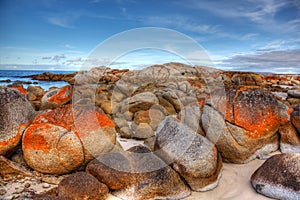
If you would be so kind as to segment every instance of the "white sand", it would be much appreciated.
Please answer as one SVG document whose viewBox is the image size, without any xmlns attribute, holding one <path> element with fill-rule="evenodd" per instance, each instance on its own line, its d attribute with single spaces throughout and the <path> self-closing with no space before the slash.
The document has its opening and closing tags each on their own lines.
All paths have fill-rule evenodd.
<svg viewBox="0 0 300 200">
<path fill-rule="evenodd" d="M 233 164 L 223 163 L 223 169 L 222 176 L 220 180 L 219 185 L 214 189 L 210 191 L 204 192 L 193 192 L 191 196 L 184 199 L 186 200 L 240 200 L 240 199 L 247 200 L 262 200 L 271 199 L 256 193 L 252 187 L 250 181 L 251 176 L 257 168 L 263 164 L 264 160 L 259 160 L 257 159 L 247 164 L 237 165 L 239 164 Z M 14 193 L 18 187 L 22 187 L 25 182 L 31 182 L 31 190 L 42 192 L 56 186 L 50 184 L 50 188 L 46 189 L 42 188 L 42 183 L 38 183 L 35 181 L 30 181 L 26 179 L 20 182 L 7 184 L 5 188 L 7 192 L 4 196 L 0 197 L 0 198 L 9 199 L 13 196 L 19 196 Z M 108 200 L 120 200 L 120 199 L 110 194 Z"/>
<path fill-rule="evenodd" d="M 191 196 L 184 199 L 186 200 L 234 200 L 266 200 L 271 199 L 266 197 L 255 192 L 251 185 L 250 180 L 251 175 L 255 172 L 256 169 L 264 163 L 264 160 L 259 160 L 257 159 L 246 164 L 233 164 L 223 163 L 223 170 L 221 179 L 218 186 L 214 189 L 210 191 L 204 192 L 193 192 Z M 110 195 L 108 200 L 121 200 L 118 198 Z"/>
</svg>

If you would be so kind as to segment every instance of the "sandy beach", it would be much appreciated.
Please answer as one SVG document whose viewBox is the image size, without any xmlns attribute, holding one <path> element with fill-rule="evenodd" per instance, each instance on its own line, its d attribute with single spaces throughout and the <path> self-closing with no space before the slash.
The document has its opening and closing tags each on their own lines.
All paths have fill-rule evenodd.
<svg viewBox="0 0 300 200">
<path fill-rule="evenodd" d="M 222 176 L 220 180 L 219 185 L 214 189 L 210 191 L 204 192 L 193 192 L 192 195 L 184 200 L 198 200 L 202 199 L 209 200 L 241 200 L 239 199 L 248 200 L 266 200 L 271 198 L 266 197 L 255 192 L 251 185 L 250 180 L 251 175 L 253 174 L 256 169 L 264 163 L 264 160 L 257 159 L 245 164 L 233 164 L 223 163 L 223 169 Z M 110 194 L 108 200 L 120 200 L 120 199 Z"/>
</svg>

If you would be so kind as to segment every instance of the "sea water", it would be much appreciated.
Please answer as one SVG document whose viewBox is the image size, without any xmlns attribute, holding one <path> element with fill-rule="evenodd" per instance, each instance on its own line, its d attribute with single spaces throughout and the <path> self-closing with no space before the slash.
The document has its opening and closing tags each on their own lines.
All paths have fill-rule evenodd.
<svg viewBox="0 0 300 200">
<path fill-rule="evenodd" d="M 23 84 L 24 88 L 27 89 L 27 87 L 31 85 L 34 86 L 41 86 L 44 90 L 48 90 L 51 87 L 61 87 L 67 85 L 68 85 L 68 83 L 64 81 L 45 81 L 33 80 L 30 78 L 25 78 L 25 76 L 29 76 L 39 74 L 41 74 L 45 72 L 50 72 L 54 74 L 70 74 L 76 72 L 74 71 L 53 71 L 47 70 L 49 71 L 28 70 L 0 70 L 0 81 L 2 80 L 6 80 L 8 79 L 12 81 L 10 82 L 0 82 L 0 86 L 4 86 L 12 84 L 16 81 L 28 81 L 32 82 L 32 84 Z M 36 84 L 34 84 L 35 81 Z"/>
</svg>

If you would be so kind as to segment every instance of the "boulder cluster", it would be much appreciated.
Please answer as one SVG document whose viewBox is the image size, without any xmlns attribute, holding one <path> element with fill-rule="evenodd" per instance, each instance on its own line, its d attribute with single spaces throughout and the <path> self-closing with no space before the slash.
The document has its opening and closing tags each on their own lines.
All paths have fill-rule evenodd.
<svg viewBox="0 0 300 200">
<path fill-rule="evenodd" d="M 61 181 L 54 193 L 30 196 L 35 199 L 107 199 L 108 192 L 122 199 L 181 199 L 190 195 L 192 191 L 201 192 L 214 189 L 218 185 L 222 172 L 222 162 L 244 164 L 256 158 L 264 158 L 273 151 L 280 150 L 283 154 L 271 157 L 251 176 L 251 183 L 256 191 L 272 198 L 295 199 L 300 198 L 300 113 L 300 76 L 292 75 L 264 75 L 242 72 L 230 72 L 199 66 L 194 67 L 179 63 L 170 63 L 162 65 L 155 65 L 142 70 L 133 71 L 125 70 L 114 70 L 107 68 L 94 68 L 89 71 L 75 73 L 71 75 L 56 75 L 46 73 L 33 77 L 37 80 L 68 81 L 70 85 L 45 91 L 39 86 L 0 88 L 0 128 L 0 155 L 4 156 L 5 170 L 13 165 L 15 154 L 21 155 L 25 166 L 32 171 L 45 174 L 61 175 L 70 174 Z"/>
</svg>

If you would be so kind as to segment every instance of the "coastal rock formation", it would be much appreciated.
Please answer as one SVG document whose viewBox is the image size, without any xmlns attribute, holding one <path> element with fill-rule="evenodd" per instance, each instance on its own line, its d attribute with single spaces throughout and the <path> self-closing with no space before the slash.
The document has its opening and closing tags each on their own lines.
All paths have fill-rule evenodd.
<svg viewBox="0 0 300 200">
<path fill-rule="evenodd" d="M 277 199 L 295 200 L 300 198 L 300 154 L 294 153 L 296 154 L 281 154 L 273 156 L 267 160 L 265 162 L 261 167 L 257 169 L 251 177 L 251 181 L 252 185 L 257 192 L 269 197 Z"/>
<path fill-rule="evenodd" d="M 280 149 L 282 153 L 300 153 L 300 135 L 292 124 L 292 123 L 289 122 L 279 128 L 280 138 Z"/>
<path fill-rule="evenodd" d="M 30 167 L 40 172 L 55 174 L 63 174 L 75 170 L 95 157 L 112 149 L 115 143 L 115 136 L 114 123 L 104 114 L 94 108 L 86 107 L 77 107 L 70 104 L 54 110 L 46 111 L 36 116 L 34 120 L 25 131 L 23 136 L 22 145 L 25 160 Z"/>
<path fill-rule="evenodd" d="M 25 97 L 25 96 L 18 91 L 14 89 L 3 87 L 5 88 L 0 88 L 0 155 L 4 155 L 14 150 L 14 149 L 20 142 L 24 129 L 27 125 L 23 125 L 33 119 L 35 112 L 29 101 Z"/>
<path fill-rule="evenodd" d="M 300 104 L 298 104 L 298 105 L 294 107 L 291 113 L 290 118 L 290 122 L 287 123 L 281 127 L 280 128 L 279 130 L 281 138 L 280 139 L 280 148 L 283 153 L 300 153 L 300 115 L 299 110 Z"/>
<path fill-rule="evenodd" d="M 24 167 L 15 162 L 12 161 L 8 159 L 3 156 L 0 156 L 0 175 L 1 177 L 14 176 L 18 176 L 16 175 L 23 176 L 32 176 L 32 173 Z"/>
<path fill-rule="evenodd" d="M 77 85 L 94 84 L 98 84 L 96 83 L 103 84 L 113 84 L 117 82 L 123 75 L 125 73 L 130 70 L 126 69 L 122 70 L 115 69 L 111 69 L 107 67 L 98 67 L 96 68 L 92 68 L 91 70 L 87 71 L 81 71 L 77 73 L 74 77 L 68 80 L 68 83 L 72 85 Z"/>
<path fill-rule="evenodd" d="M 230 84 L 238 86 L 253 85 L 260 86 L 264 84 L 264 80 L 263 76 L 255 73 L 247 72 L 237 72 L 227 71 L 222 73 L 225 77 L 226 75 L 225 84 Z"/>
<path fill-rule="evenodd" d="M 179 175 L 148 149 L 142 146 L 136 146 L 128 150 L 128 152 L 118 152 L 110 153 L 96 159 L 89 163 L 86 169 L 87 172 L 92 174 L 100 181 L 106 184 L 109 188 L 113 190 L 112 194 L 122 199 L 131 200 L 165 199 L 179 199 L 190 195 L 190 191 L 181 179 Z"/>
<path fill-rule="evenodd" d="M 27 98 L 31 103 L 35 109 L 36 110 L 40 110 L 41 102 L 42 97 L 44 96 L 46 92 L 43 90 L 41 86 L 28 86 L 27 90 L 27 94 L 26 96 Z"/>
<path fill-rule="evenodd" d="M 50 72 L 46 72 L 44 73 L 30 76 L 28 77 L 33 79 L 33 80 L 50 81 L 65 81 L 67 82 L 71 80 L 77 73 L 69 74 L 54 74 Z"/>
<path fill-rule="evenodd" d="M 96 178 L 91 175 L 84 172 L 78 172 L 76 173 L 71 175 L 60 182 L 58 188 L 58 196 L 63 199 L 82 200 L 82 199 L 97 200 L 104 200 L 107 198 L 109 190 L 105 184 L 99 182 Z"/>
<path fill-rule="evenodd" d="M 222 160 L 217 151 L 216 147 L 208 140 L 204 137 L 193 131 L 186 126 L 176 121 L 170 117 L 168 117 L 159 125 L 156 137 L 155 149 L 157 154 L 165 160 L 166 162 L 171 164 L 172 168 L 182 176 L 193 191 L 205 191 L 210 190 L 216 187 L 221 176 Z"/>
<path fill-rule="evenodd" d="M 16 85 L 11 87 L 16 90 L 17 90 L 25 96 L 26 96 L 27 92 L 27 90 L 21 85 Z"/>
<path fill-rule="evenodd" d="M 294 126 L 297 130 L 299 133 L 300 131 L 300 105 L 299 103 L 296 107 L 295 105 L 293 112 L 291 114 L 291 121 Z"/>
<path fill-rule="evenodd" d="M 281 123 L 287 122 L 288 118 L 288 108 L 277 101 L 275 97 L 268 91 L 254 87 L 243 87 L 236 90 L 234 89 L 230 89 L 226 91 L 226 99 L 211 106 L 207 105 L 204 107 L 202 117 L 202 124 L 208 139 L 215 143 L 224 160 L 228 162 L 239 163 L 246 163 L 258 156 L 262 156 L 278 149 L 278 137 L 277 132 Z"/>
<path fill-rule="evenodd" d="M 61 88 L 52 90 L 46 93 L 41 100 L 41 105 L 40 109 L 42 110 L 49 109 L 54 109 L 63 105 L 71 101 L 73 93 L 73 88 L 70 86 L 68 85 Z"/>
</svg>

